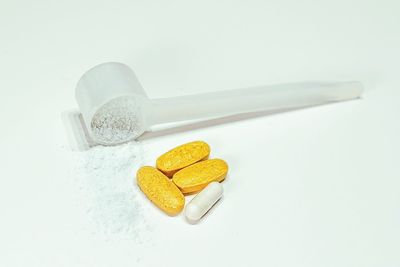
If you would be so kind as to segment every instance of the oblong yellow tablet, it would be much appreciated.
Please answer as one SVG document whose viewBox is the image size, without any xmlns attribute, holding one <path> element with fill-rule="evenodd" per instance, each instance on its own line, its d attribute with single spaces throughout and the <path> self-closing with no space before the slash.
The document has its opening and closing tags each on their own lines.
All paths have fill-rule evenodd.
<svg viewBox="0 0 400 267">
<path fill-rule="evenodd" d="M 185 199 L 182 193 L 172 181 L 157 169 L 153 167 L 148 166 L 144 166 L 139 169 L 137 173 L 137 183 L 140 188 L 149 199 L 157 206 L 166 213 L 170 215 L 175 215 L 181 212 L 183 208 L 185 203 Z"/>
<path fill-rule="evenodd" d="M 172 180 L 178 187 L 183 193 L 191 193 L 196 192 L 201 190 L 205 187 L 210 183 L 215 181 L 218 182 L 224 180 L 228 171 L 228 166 L 226 162 L 220 159 L 211 159 L 196 163 L 177 172 L 173 176 Z"/>
<path fill-rule="evenodd" d="M 196 141 L 188 143 L 179 146 L 165 153 L 158 158 L 156 162 L 156 167 L 169 177 L 171 177 L 175 173 L 180 170 L 199 161 L 204 160 L 208 158 L 210 153 L 210 148 L 208 144 L 202 141 Z"/>
</svg>

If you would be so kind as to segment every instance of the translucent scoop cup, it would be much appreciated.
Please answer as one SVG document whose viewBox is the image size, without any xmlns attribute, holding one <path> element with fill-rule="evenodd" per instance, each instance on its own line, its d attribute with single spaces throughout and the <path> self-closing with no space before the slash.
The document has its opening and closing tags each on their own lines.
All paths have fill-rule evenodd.
<svg viewBox="0 0 400 267">
<path fill-rule="evenodd" d="M 76 98 L 80 112 L 70 112 L 63 115 L 70 126 L 69 130 L 75 149 L 82 150 L 95 144 L 114 145 L 126 142 L 135 139 L 150 129 L 154 125 L 173 122 L 212 119 L 245 113 L 299 108 L 359 98 L 363 90 L 361 82 L 311 82 L 284 84 L 255 87 L 168 98 L 149 99 L 133 71 L 125 64 L 109 62 L 96 66 L 85 73 L 78 82 L 76 89 Z"/>
</svg>

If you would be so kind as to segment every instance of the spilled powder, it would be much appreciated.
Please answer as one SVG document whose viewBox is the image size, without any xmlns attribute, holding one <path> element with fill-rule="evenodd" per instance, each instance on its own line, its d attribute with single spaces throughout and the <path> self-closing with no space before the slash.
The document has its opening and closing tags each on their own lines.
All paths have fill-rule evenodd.
<svg viewBox="0 0 400 267">
<path fill-rule="evenodd" d="M 101 146 L 94 147 L 87 151 L 77 153 L 76 173 L 77 183 L 79 186 L 79 200 L 80 204 L 85 211 L 86 218 L 88 231 L 96 235 L 100 235 L 109 238 L 114 238 L 133 239 L 141 241 L 143 233 L 150 230 L 150 226 L 145 219 L 146 205 L 144 205 L 140 196 L 141 192 L 136 183 L 136 171 L 142 165 L 143 159 L 143 149 L 137 142 L 131 142 L 123 145 L 109 147 Z"/>
</svg>

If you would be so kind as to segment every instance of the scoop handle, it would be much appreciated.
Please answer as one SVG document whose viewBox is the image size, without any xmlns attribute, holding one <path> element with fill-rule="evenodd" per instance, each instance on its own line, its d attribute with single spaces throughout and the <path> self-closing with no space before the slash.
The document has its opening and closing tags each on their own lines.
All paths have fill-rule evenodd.
<svg viewBox="0 0 400 267">
<path fill-rule="evenodd" d="M 192 120 L 212 119 L 245 113 L 261 111 L 272 111 L 286 109 L 299 108 L 359 98 L 363 90 L 363 85 L 359 82 L 352 81 L 348 82 L 310 82 L 283 84 L 246 88 L 193 95 L 182 96 L 178 97 L 155 99 L 151 100 L 151 108 L 150 125 L 174 122 Z"/>
</svg>

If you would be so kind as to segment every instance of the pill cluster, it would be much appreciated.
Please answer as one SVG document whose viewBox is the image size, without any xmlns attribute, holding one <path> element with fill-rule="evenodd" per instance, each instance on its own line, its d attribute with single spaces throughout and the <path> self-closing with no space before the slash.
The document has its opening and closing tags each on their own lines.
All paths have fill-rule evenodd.
<svg viewBox="0 0 400 267">
<path fill-rule="evenodd" d="M 210 152 L 210 148 L 208 144 L 202 141 L 196 141 L 178 146 L 160 156 L 156 161 L 156 167 L 146 166 L 141 167 L 137 173 L 137 184 L 145 195 L 158 207 L 169 215 L 177 215 L 183 210 L 185 203 L 185 199 L 184 194 L 192 194 L 201 191 L 186 205 L 185 215 L 189 221 L 197 221 L 221 198 L 223 191 L 222 185 L 219 183 L 224 180 L 228 171 L 228 166 L 226 162 L 220 159 L 209 159 Z"/>
</svg>

